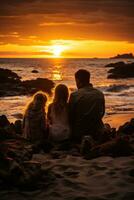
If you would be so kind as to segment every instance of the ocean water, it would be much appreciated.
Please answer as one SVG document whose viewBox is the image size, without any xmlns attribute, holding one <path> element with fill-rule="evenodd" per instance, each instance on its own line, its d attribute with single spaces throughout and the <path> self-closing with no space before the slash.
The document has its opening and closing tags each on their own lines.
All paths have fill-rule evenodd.
<svg viewBox="0 0 134 200">
<path fill-rule="evenodd" d="M 62 83 L 66 84 L 69 88 L 70 92 L 76 90 L 76 87 L 74 77 L 74 73 L 79 69 L 86 69 L 90 71 L 91 75 L 91 83 L 97 88 L 104 92 L 105 96 L 106 104 L 106 112 L 105 117 L 116 114 L 124 114 L 134 113 L 134 78 L 124 79 L 120 79 L 116 80 L 112 79 L 107 79 L 107 77 L 109 68 L 104 68 L 105 65 L 112 62 L 112 63 L 120 61 L 130 62 L 134 62 L 134 60 L 125 59 L 118 60 L 120 59 L 60 59 L 10 59 L 0 58 L 0 68 L 6 68 L 11 70 L 15 72 L 25 80 L 34 79 L 38 77 L 47 78 L 54 80 L 55 84 Z M 6 114 L 10 121 L 14 121 L 17 119 L 21 118 L 27 103 L 32 98 L 29 96 L 16 96 L 12 97 L 0 97 L 0 114 Z M 40 73 L 31 73 L 35 68 Z"/>
</svg>

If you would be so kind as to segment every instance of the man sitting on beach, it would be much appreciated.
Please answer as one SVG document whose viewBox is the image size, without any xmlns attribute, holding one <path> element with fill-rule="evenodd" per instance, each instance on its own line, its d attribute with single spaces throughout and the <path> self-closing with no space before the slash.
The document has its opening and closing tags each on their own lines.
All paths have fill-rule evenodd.
<svg viewBox="0 0 134 200">
<path fill-rule="evenodd" d="M 71 139 L 75 142 L 76 142 L 80 143 L 84 135 L 89 135 L 93 137 L 93 139 L 98 140 L 103 130 L 104 126 L 102 120 L 102 118 L 105 112 L 105 103 L 104 96 L 102 92 L 94 88 L 90 82 L 90 74 L 87 70 L 81 69 L 75 73 L 75 79 L 78 90 L 74 92 L 70 95 L 69 104 L 70 122 L 72 130 L 72 135 Z"/>
</svg>

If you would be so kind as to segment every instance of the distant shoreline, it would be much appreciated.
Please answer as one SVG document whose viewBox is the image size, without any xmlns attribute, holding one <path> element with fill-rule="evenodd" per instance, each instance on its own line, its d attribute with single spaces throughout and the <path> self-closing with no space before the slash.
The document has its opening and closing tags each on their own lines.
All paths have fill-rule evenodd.
<svg viewBox="0 0 134 200">
<path fill-rule="evenodd" d="M 51 59 L 55 60 L 68 59 L 95 59 L 93 60 L 98 59 L 111 59 L 108 57 L 105 58 L 104 56 L 103 58 L 97 57 L 96 58 L 92 57 L 78 57 L 80 58 L 71 57 L 67 58 L 63 57 L 56 58 L 52 57 L 45 57 L 47 58 L 40 57 L 42 58 L 34 57 L 35 58 L 27 57 L 14 57 L 12 58 L 8 57 L 10 58 L 2 57 L 4 58 L 1 57 L 0 59 Z"/>
</svg>

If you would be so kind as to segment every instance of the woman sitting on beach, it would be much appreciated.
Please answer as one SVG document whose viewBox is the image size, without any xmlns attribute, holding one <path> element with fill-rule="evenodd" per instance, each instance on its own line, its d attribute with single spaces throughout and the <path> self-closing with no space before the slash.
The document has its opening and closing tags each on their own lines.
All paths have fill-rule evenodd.
<svg viewBox="0 0 134 200">
<path fill-rule="evenodd" d="M 47 137 L 47 131 L 46 118 L 45 107 L 47 100 L 47 96 L 42 92 L 37 92 L 33 97 L 33 99 L 29 104 L 26 109 L 23 120 L 23 137 L 30 140 L 33 143 L 37 145 L 41 145 Z"/>
<path fill-rule="evenodd" d="M 48 113 L 47 118 L 48 116 L 49 132 L 49 137 L 50 141 L 56 142 L 60 142 L 64 141 L 68 139 L 70 134 L 70 129 L 68 115 L 68 102 L 67 104 L 69 94 L 68 89 L 66 86 L 67 85 L 60 84 L 55 88 L 55 92 L 53 102 L 49 105 L 48 109 Z"/>
</svg>

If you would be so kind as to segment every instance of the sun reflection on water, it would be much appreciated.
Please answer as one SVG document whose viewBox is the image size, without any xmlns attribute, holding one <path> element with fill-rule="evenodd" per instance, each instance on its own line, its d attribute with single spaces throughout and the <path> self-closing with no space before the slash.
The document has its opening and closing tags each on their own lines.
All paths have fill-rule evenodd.
<svg viewBox="0 0 134 200">
<path fill-rule="evenodd" d="M 63 80 L 62 67 L 61 65 L 57 65 L 53 67 L 52 72 L 52 78 L 50 78 L 54 81 L 59 81 Z"/>
</svg>

